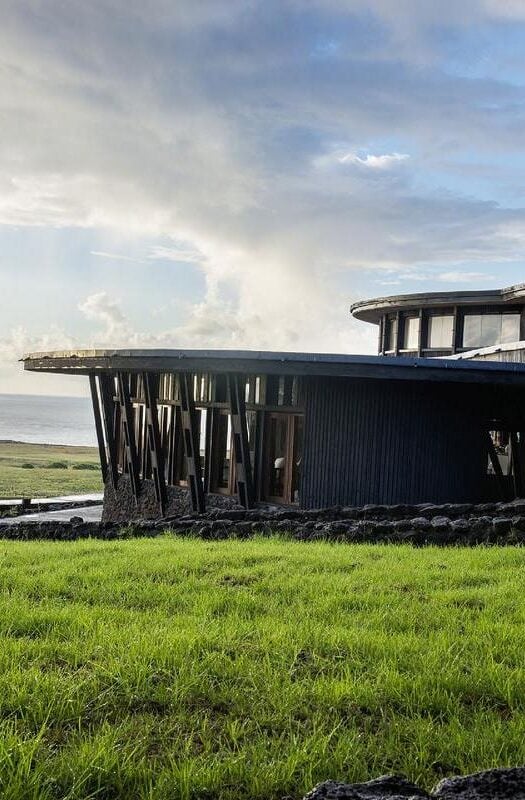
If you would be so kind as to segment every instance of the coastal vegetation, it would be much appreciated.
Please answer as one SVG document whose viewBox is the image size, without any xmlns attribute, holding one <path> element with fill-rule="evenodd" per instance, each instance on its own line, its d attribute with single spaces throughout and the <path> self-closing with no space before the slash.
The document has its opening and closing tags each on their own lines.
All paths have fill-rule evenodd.
<svg viewBox="0 0 525 800">
<path fill-rule="evenodd" d="M 67 494 L 102 491 L 102 481 L 97 448 L 89 447 L 23 443 L 10 441 L 0 441 L 0 498 L 37 497 L 46 497 Z"/>
<path fill-rule="evenodd" d="M 301 543 L 275 538 L 213 542 L 167 535 L 155 539 L 69 542 L 0 542 L 0 794 L 5 800 L 107 798 L 180 799 L 299 798 L 321 779 L 362 780 L 387 772 L 401 773 L 429 787 L 442 776 L 525 761 L 525 548 L 412 548 L 407 546 Z"/>
</svg>

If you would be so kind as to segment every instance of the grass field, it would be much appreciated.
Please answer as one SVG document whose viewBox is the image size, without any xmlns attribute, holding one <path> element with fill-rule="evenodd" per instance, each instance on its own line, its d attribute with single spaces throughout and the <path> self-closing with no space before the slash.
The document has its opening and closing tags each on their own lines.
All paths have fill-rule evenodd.
<svg viewBox="0 0 525 800">
<path fill-rule="evenodd" d="M 79 447 L 55 445 L 28 444 L 16 442 L 0 441 L 0 497 L 5 498 L 30 497 L 44 497 L 65 494 L 102 491 L 102 482 L 100 470 L 92 468 L 99 465 L 98 449 L 90 447 Z"/>
<path fill-rule="evenodd" d="M 163 537 L 150 540 L 0 543 L 0 794 L 3 800 L 113 798 L 298 798 L 321 779 L 363 780 L 395 770 L 430 787 L 441 775 L 525 762 L 525 549 L 448 549 L 290 542 L 279 539 L 214 542 Z"/>
</svg>

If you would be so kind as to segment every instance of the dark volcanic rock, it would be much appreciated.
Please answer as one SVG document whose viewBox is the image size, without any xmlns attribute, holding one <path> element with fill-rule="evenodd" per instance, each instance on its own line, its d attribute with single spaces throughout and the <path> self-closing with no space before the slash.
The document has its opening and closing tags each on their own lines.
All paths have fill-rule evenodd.
<svg viewBox="0 0 525 800">
<path fill-rule="evenodd" d="M 525 800 L 525 767 L 516 767 L 514 768 L 503 768 L 485 771 L 462 777 L 447 778 L 441 781 L 433 791 L 431 796 L 437 800 Z"/>
<path fill-rule="evenodd" d="M 525 800 L 525 767 L 491 769 L 466 776 L 446 778 L 437 785 L 430 794 L 403 778 L 396 776 L 385 776 L 365 783 L 351 784 L 329 781 L 320 784 L 305 796 L 304 800 L 416 800 L 421 797 L 430 800 Z"/>
<path fill-rule="evenodd" d="M 496 535 L 504 535 L 509 533 L 512 527 L 512 520 L 509 518 L 502 517 L 498 517 L 493 520 L 493 528 Z"/>
<path fill-rule="evenodd" d="M 412 798 L 429 798 L 428 794 L 404 778 L 396 776 L 385 776 L 364 783 L 356 784 L 347 784 L 330 781 L 321 783 L 305 796 L 304 800 L 398 800 Z"/>
</svg>

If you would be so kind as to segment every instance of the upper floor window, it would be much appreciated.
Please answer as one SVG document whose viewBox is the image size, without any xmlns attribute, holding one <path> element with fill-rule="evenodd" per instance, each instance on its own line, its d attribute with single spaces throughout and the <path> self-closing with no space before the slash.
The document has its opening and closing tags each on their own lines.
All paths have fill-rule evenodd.
<svg viewBox="0 0 525 800">
<path fill-rule="evenodd" d="M 520 313 L 498 313 L 472 314 L 468 313 L 464 317 L 463 340 L 463 347 L 483 347 L 508 342 L 518 341 L 520 337 Z"/>
<path fill-rule="evenodd" d="M 418 350 L 419 346 L 420 326 L 420 320 L 419 316 L 412 316 L 410 317 L 406 317 L 404 321 L 403 342 L 403 350 Z"/>
<path fill-rule="evenodd" d="M 450 314 L 444 315 L 430 315 L 428 321 L 428 347 L 436 349 L 441 348 L 452 348 L 453 344 L 454 316 Z"/>
</svg>

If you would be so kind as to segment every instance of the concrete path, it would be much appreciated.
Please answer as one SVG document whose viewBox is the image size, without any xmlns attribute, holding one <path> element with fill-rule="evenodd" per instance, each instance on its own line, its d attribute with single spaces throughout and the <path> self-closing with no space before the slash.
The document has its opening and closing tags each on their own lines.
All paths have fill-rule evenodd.
<svg viewBox="0 0 525 800">
<path fill-rule="evenodd" d="M 102 505 L 94 506 L 82 506 L 55 511 L 41 512 L 20 515 L 15 517 L 4 517 L 0 519 L 0 525 L 14 525 L 26 523 L 61 521 L 67 522 L 73 517 L 80 517 L 87 522 L 97 522 L 101 520 L 102 512 Z"/>
<path fill-rule="evenodd" d="M 68 503 L 103 502 L 103 493 L 99 492 L 100 493 L 88 493 L 82 494 L 64 495 L 52 497 L 47 497 L 31 498 L 31 505 L 47 504 Z M 22 505 L 22 499 L 17 498 L 15 499 L 0 499 L 0 506 L 7 506 Z"/>
</svg>

